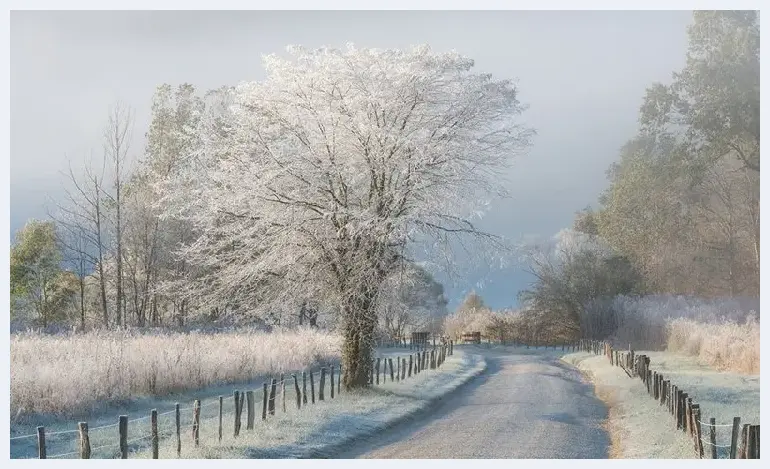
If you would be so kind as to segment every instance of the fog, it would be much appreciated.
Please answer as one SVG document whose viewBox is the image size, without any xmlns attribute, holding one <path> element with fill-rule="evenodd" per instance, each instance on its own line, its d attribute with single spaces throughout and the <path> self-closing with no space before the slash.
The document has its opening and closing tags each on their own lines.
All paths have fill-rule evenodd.
<svg viewBox="0 0 770 469">
<path fill-rule="evenodd" d="M 669 81 L 672 72 L 683 67 L 687 45 L 686 27 L 691 21 L 691 13 L 678 11 L 652 12 L 513 12 L 416 12 L 17 12 L 11 12 L 11 230 L 12 234 L 29 218 L 44 218 L 46 198 L 61 197 L 62 174 L 70 158 L 76 166 L 90 154 L 101 155 L 101 133 L 110 105 L 118 99 L 134 108 L 136 117 L 131 155 L 140 158 L 150 115 L 150 101 L 156 85 L 191 83 L 200 91 L 264 78 L 260 55 L 281 52 L 289 45 L 344 47 L 349 41 L 360 47 L 396 48 L 425 43 L 438 51 L 455 50 L 475 60 L 476 68 L 496 78 L 517 78 L 521 100 L 529 105 L 522 120 L 538 132 L 530 151 L 516 162 L 508 179 L 512 198 L 493 202 L 481 225 L 485 230 L 514 239 L 537 239 L 549 237 L 572 222 L 574 211 L 594 203 L 606 184 L 605 170 L 617 158 L 619 147 L 636 133 L 639 106 L 646 88 L 656 81 Z M 530 281 L 519 265 L 500 270 L 477 271 L 446 285 L 451 308 L 471 288 L 476 288 L 490 306 L 501 307 L 516 304 L 516 293 Z"/>
</svg>

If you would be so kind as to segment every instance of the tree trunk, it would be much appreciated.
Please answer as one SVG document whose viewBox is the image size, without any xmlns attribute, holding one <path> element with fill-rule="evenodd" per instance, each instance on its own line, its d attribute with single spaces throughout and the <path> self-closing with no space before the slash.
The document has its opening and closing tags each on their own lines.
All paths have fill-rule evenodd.
<svg viewBox="0 0 770 469">
<path fill-rule="evenodd" d="M 98 253 L 98 260 L 99 264 L 98 267 L 99 273 L 100 291 L 103 315 L 103 319 L 105 328 L 109 327 L 108 307 L 106 289 L 106 280 L 104 275 L 103 258 L 103 248 L 101 234 L 101 207 L 97 197 L 96 206 L 96 226 L 98 246 L 97 245 Z M 95 182 L 95 193 L 98 194 L 100 190 L 99 186 Z"/>
<path fill-rule="evenodd" d="M 345 372 L 344 379 L 345 388 L 349 390 L 368 386 L 374 345 L 374 333 L 376 325 L 376 314 L 374 310 L 374 293 L 365 287 L 362 291 L 343 308 L 345 315 L 343 353 L 342 359 Z"/>
<path fill-rule="evenodd" d="M 81 329 L 84 333 L 86 328 L 85 323 L 85 277 L 81 276 L 80 275 L 79 280 L 80 297 Z M 81 268 L 81 272 L 83 271 Z"/>
</svg>

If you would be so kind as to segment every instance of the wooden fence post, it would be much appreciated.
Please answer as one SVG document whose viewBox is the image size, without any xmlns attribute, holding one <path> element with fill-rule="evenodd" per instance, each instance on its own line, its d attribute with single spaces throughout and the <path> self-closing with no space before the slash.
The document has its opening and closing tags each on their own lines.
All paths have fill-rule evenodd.
<svg viewBox="0 0 770 469">
<path fill-rule="evenodd" d="M 270 415 L 275 415 L 275 410 L 276 406 L 275 404 L 277 389 L 277 381 L 274 377 L 271 380 L 270 396 L 270 400 L 268 404 L 268 408 Z"/>
<path fill-rule="evenodd" d="M 376 362 L 376 384 L 379 385 L 380 383 L 380 357 L 377 357 Z"/>
<path fill-rule="evenodd" d="M 263 421 L 267 419 L 268 402 L 269 396 L 268 386 L 267 382 L 263 382 L 263 400 L 262 419 Z"/>
<path fill-rule="evenodd" d="M 326 368 L 322 367 L 320 371 L 319 391 L 318 395 L 319 397 L 319 401 L 323 401 L 325 396 L 324 397 L 324 392 L 326 377 Z"/>
<path fill-rule="evenodd" d="M 337 383 L 337 391 L 338 395 L 340 394 L 341 390 L 342 367 L 342 364 L 339 364 L 338 370 Z"/>
<path fill-rule="evenodd" d="M 247 430 L 251 430 L 254 429 L 254 419 L 255 421 L 254 415 L 255 409 L 254 396 L 254 392 L 251 390 L 247 391 L 246 390 L 247 412 Z"/>
<path fill-rule="evenodd" d="M 119 433 L 119 448 L 121 456 L 121 459 L 127 459 L 128 457 L 127 433 L 128 429 L 128 415 L 120 415 L 119 418 L 119 423 L 118 427 Z"/>
<path fill-rule="evenodd" d="M 710 442 L 712 459 L 717 459 L 716 435 L 716 419 L 712 417 L 709 419 L 710 435 Z"/>
<path fill-rule="evenodd" d="M 391 382 L 395 381 L 394 380 L 394 374 L 393 363 L 392 358 L 388 358 L 388 363 L 390 374 Z"/>
<path fill-rule="evenodd" d="M 235 405 L 235 408 L 233 416 L 234 420 L 234 429 L 233 436 L 236 437 L 239 435 L 241 419 L 240 421 L 240 391 L 234 389 L 233 393 L 233 397 Z"/>
<path fill-rule="evenodd" d="M 699 458 L 702 459 L 703 457 L 703 447 L 702 434 L 700 422 L 701 416 L 699 404 L 693 404 L 693 418 L 695 430 L 695 447 Z"/>
<path fill-rule="evenodd" d="M 740 430 L 740 426 L 741 418 L 739 417 L 734 417 L 731 437 L 730 454 L 730 459 L 736 459 L 737 455 L 737 448 Z"/>
<path fill-rule="evenodd" d="M 401 379 L 402 381 L 405 380 L 406 376 L 406 358 L 401 358 L 402 362 L 401 371 L 401 375 L 402 373 Z"/>
<path fill-rule="evenodd" d="M 758 452 L 759 454 L 758 438 L 759 426 L 755 425 L 748 425 L 747 446 L 747 459 L 758 459 L 759 457 Z"/>
<path fill-rule="evenodd" d="M 646 371 L 646 378 L 645 382 L 647 389 L 648 394 L 651 395 L 653 394 L 653 392 L 652 371 L 648 369 Z"/>
<path fill-rule="evenodd" d="M 682 421 L 681 415 L 682 401 L 682 392 L 677 386 L 677 390 L 675 394 L 674 411 L 674 416 L 676 427 L 676 429 L 680 429 Z"/>
<path fill-rule="evenodd" d="M 193 407 L 193 419 L 192 434 L 194 442 L 195 447 L 199 447 L 199 437 L 200 421 L 200 417 L 201 403 L 199 399 L 195 399 Z"/>
<path fill-rule="evenodd" d="M 743 423 L 741 433 L 739 440 L 740 442 L 737 459 L 748 459 L 747 453 L 748 439 L 748 429 L 749 425 Z"/>
<path fill-rule="evenodd" d="M 413 361 L 413 357 L 410 353 L 408 363 L 408 377 L 411 378 L 412 374 Z"/>
<path fill-rule="evenodd" d="M 335 394 L 335 389 L 334 382 L 335 384 L 334 375 L 334 367 L 332 364 L 330 367 L 330 398 L 334 400 Z"/>
<path fill-rule="evenodd" d="M 676 385 L 672 384 L 669 380 L 669 383 L 667 395 L 667 406 L 669 411 L 673 416 L 673 406 L 674 396 L 676 389 Z"/>
<path fill-rule="evenodd" d="M 180 405 L 177 401 L 175 404 L 175 423 L 176 429 L 177 451 L 177 457 L 181 457 L 181 420 Z M 126 425 L 127 427 L 127 422 Z M 127 430 L 126 433 L 127 435 Z"/>
<path fill-rule="evenodd" d="M 301 394 L 297 376 L 295 375 L 297 374 L 292 374 L 292 375 L 294 382 L 296 398 L 296 403 L 297 409 L 301 409 Z"/>
<path fill-rule="evenodd" d="M 308 402 L 307 397 L 307 388 L 306 373 L 304 370 L 302 373 L 302 383 L 303 387 L 302 392 L 302 399 L 303 405 L 307 405 Z"/>
<path fill-rule="evenodd" d="M 310 370 L 309 373 L 310 387 L 311 403 L 315 405 L 315 388 L 314 375 L 312 370 Z"/>
<path fill-rule="evenodd" d="M 78 424 L 80 445 L 79 447 L 80 459 L 90 459 L 91 454 L 91 450 L 89 437 L 88 432 L 88 426 L 87 422 L 79 422 Z"/>
<path fill-rule="evenodd" d="M 286 407 L 286 390 L 285 377 L 283 373 L 281 373 L 280 377 L 281 385 L 282 407 L 283 414 L 284 412 L 285 414 L 287 410 Z"/>
<path fill-rule="evenodd" d="M 45 430 L 43 426 L 37 426 L 37 436 L 38 458 L 41 459 L 46 459 L 46 451 L 45 434 Z"/>
<path fill-rule="evenodd" d="M 152 459 L 158 459 L 159 454 L 158 439 L 157 416 L 157 409 L 151 409 L 151 437 L 152 455 Z"/>
<path fill-rule="evenodd" d="M 223 396 L 219 395 L 218 429 L 218 441 L 220 442 L 222 441 L 223 433 Z"/>
<path fill-rule="evenodd" d="M 687 419 L 686 411 L 687 405 L 688 393 L 681 392 L 680 397 L 680 406 L 679 417 L 681 429 L 686 433 L 687 431 L 687 423 L 686 419 Z"/>
</svg>

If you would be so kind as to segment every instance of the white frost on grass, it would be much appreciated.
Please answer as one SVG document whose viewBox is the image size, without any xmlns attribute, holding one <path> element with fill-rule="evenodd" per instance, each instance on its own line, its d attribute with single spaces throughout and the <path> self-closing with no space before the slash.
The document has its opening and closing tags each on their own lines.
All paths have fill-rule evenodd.
<svg viewBox="0 0 770 469">
<path fill-rule="evenodd" d="M 422 410 L 437 398 L 450 392 L 482 371 L 486 365 L 482 357 L 464 352 L 456 347 L 454 356 L 449 357 L 439 370 L 426 370 L 403 381 L 391 382 L 389 376 L 387 382 L 371 389 L 348 393 L 344 391 L 332 400 L 327 396 L 325 401 L 307 405 L 299 410 L 293 404 L 294 392 L 287 391 L 287 414 L 278 408 L 275 416 L 269 416 L 266 421 L 256 421 L 254 430 L 241 429 L 241 435 L 234 439 L 232 434 L 233 415 L 229 413 L 229 425 L 225 425 L 225 434 L 220 444 L 217 440 L 216 419 L 203 424 L 200 437 L 201 443 L 199 448 L 190 447 L 189 436 L 185 437 L 181 457 L 186 458 L 293 458 L 334 456 L 334 448 L 382 430 L 405 417 Z M 161 445 L 160 458 L 176 458 L 172 440 L 165 440 Z M 135 457 L 148 457 L 148 452 L 137 453 Z"/>
<path fill-rule="evenodd" d="M 665 352 L 654 352 L 640 351 L 639 354 L 644 354 L 650 357 L 650 369 L 664 375 L 664 379 L 669 380 L 685 392 L 701 407 L 701 421 L 708 423 L 710 418 L 715 418 L 717 425 L 732 425 L 733 417 L 741 417 L 741 424 L 760 424 L 760 375 L 748 375 L 730 372 L 721 372 L 701 363 L 697 357 L 691 357 Z M 732 427 L 717 427 L 716 433 L 718 449 L 718 456 L 722 458 L 729 457 L 729 448 L 723 448 L 730 445 Z M 706 444 L 703 451 L 708 455 L 710 450 Z M 708 429 L 704 427 L 704 437 Z"/>
<path fill-rule="evenodd" d="M 131 401 L 141 401 L 228 383 L 239 383 L 264 375 L 299 369 L 337 359 L 342 341 L 340 336 L 309 328 L 269 332 L 250 329 L 211 333 L 184 333 L 141 331 L 93 331 L 83 334 L 48 335 L 33 333 L 12 334 L 10 348 L 11 375 L 10 380 L 10 410 L 11 424 L 37 424 L 45 414 L 58 414 L 71 420 L 94 414 Z"/>
<path fill-rule="evenodd" d="M 182 458 L 294 458 L 334 456 L 335 445 L 349 443 L 381 430 L 408 416 L 424 409 L 436 399 L 450 392 L 483 371 L 487 365 L 482 357 L 455 347 L 455 351 L 438 370 L 426 370 L 403 381 L 390 382 L 389 374 L 386 382 L 371 389 L 348 393 L 344 389 L 331 400 L 328 387 L 328 374 L 325 401 L 312 404 L 308 395 L 308 405 L 298 410 L 295 403 L 294 383 L 289 375 L 286 379 L 286 414 L 282 409 L 282 398 L 279 385 L 276 400 L 276 414 L 265 421 L 261 420 L 263 394 L 261 388 L 255 390 L 256 421 L 253 430 L 246 430 L 246 404 L 244 404 L 239 438 L 233 438 L 234 420 L 234 408 L 231 388 L 224 401 L 222 442 L 218 442 L 218 401 L 216 397 L 204 400 L 201 414 L 200 447 L 194 448 L 192 440 L 192 409 L 182 411 Z M 149 446 L 150 423 L 148 419 L 129 425 L 129 458 L 150 458 Z M 174 417 L 172 412 L 159 416 L 158 423 L 160 437 L 160 458 L 177 458 Z M 105 429 L 106 433 L 96 441 L 92 440 L 93 458 L 112 458 L 118 455 L 117 427 Z M 409 351 L 389 350 L 379 356 L 400 356 L 408 358 Z M 72 452 L 75 448 L 76 435 L 63 435 L 72 439 Z M 316 391 L 317 395 L 319 375 L 315 373 Z"/>
<path fill-rule="evenodd" d="M 638 379 L 629 378 L 621 368 L 610 365 L 606 356 L 580 352 L 565 355 L 563 359 L 586 373 L 595 385 L 597 396 L 608 404 L 609 410 L 607 430 L 612 440 L 611 457 L 627 459 L 648 459 L 661 458 L 670 459 L 697 458 L 693 441 L 680 430 L 676 430 L 673 420 L 667 409 L 651 398 L 642 382 Z M 650 365 L 654 368 L 656 361 L 652 360 Z"/>
</svg>

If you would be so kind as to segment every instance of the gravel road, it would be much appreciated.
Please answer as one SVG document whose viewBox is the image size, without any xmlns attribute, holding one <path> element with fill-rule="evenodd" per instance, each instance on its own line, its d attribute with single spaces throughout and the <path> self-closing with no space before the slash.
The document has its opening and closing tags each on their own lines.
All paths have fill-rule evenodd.
<svg viewBox="0 0 770 469">
<path fill-rule="evenodd" d="M 473 347 L 486 356 L 489 369 L 440 403 L 425 417 L 405 422 L 356 445 L 335 458 L 539 458 L 608 458 L 609 438 L 600 425 L 607 415 L 606 406 L 593 394 L 593 389 L 576 369 L 560 361 L 557 353 L 506 353 Z"/>
</svg>

